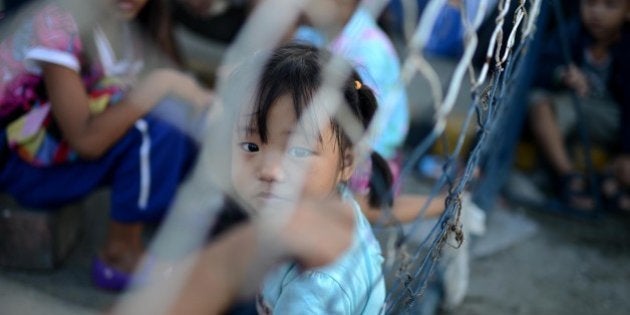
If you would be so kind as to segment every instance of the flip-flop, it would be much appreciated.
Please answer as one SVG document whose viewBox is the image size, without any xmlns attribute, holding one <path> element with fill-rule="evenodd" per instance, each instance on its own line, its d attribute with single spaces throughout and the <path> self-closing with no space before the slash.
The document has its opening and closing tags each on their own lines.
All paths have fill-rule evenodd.
<svg viewBox="0 0 630 315">
<path fill-rule="evenodd" d="M 559 196 L 561 201 L 567 209 L 572 209 L 578 212 L 594 212 L 598 209 L 598 204 L 596 188 L 589 181 L 587 177 L 579 173 L 570 173 L 560 177 L 558 181 Z"/>
<path fill-rule="evenodd" d="M 91 276 L 93 284 L 98 287 L 110 291 L 119 292 L 127 289 L 131 289 L 143 286 L 147 284 L 151 276 L 168 276 L 172 270 L 169 264 L 159 265 L 156 260 L 152 255 L 147 255 L 141 260 L 140 264 L 134 273 L 127 273 L 111 266 L 104 262 L 100 256 L 96 255 L 93 259 L 91 269 Z"/>
<path fill-rule="evenodd" d="M 102 289 L 118 292 L 125 289 L 129 286 L 132 277 L 130 273 L 124 272 L 105 263 L 99 255 L 95 255 L 92 261 L 91 270 L 91 278 L 94 285 Z"/>
<path fill-rule="evenodd" d="M 630 199 L 630 191 L 626 188 L 621 186 L 614 175 L 607 173 L 600 176 L 599 181 L 600 194 L 602 197 L 603 202 L 604 210 L 614 213 L 623 214 L 630 214 L 630 208 L 621 207 L 625 197 L 626 198 Z M 613 185 L 612 187 L 606 188 L 605 185 Z"/>
</svg>

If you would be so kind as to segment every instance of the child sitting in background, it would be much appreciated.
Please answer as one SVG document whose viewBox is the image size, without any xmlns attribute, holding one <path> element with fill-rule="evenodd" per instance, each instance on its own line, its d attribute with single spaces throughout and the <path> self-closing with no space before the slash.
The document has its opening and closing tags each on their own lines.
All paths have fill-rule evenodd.
<svg viewBox="0 0 630 315">
<path fill-rule="evenodd" d="M 153 52 L 161 52 L 156 60 L 167 59 L 166 64 L 175 64 L 178 59 L 171 32 L 165 0 L 137 1 L 116 5 L 110 1 L 99 2 L 47 3 L 32 10 L 13 35 L 3 40 L 0 46 L 0 121 L 7 146 L 2 147 L 3 163 L 0 173 L 0 190 L 11 195 L 23 205 L 35 207 L 55 207 L 84 197 L 101 186 L 109 186 L 111 190 L 111 216 L 105 243 L 94 259 L 92 266 L 92 279 L 97 286 L 113 290 L 123 289 L 128 284 L 129 276 L 144 252 L 142 233 L 144 222 L 158 220 L 164 213 L 196 155 L 196 145 L 189 136 L 149 113 L 164 96 L 174 94 L 201 108 L 207 101 L 208 94 L 191 79 L 175 70 L 165 68 L 150 71 L 138 82 L 142 70 L 146 70 Z M 94 12 L 98 12 L 98 19 L 88 20 Z M 89 21 L 89 27 L 79 21 Z"/>
<path fill-rule="evenodd" d="M 578 172 L 565 143 L 565 139 L 579 128 L 587 128 L 592 142 L 602 145 L 615 156 L 612 176 L 605 176 L 600 185 L 607 208 L 630 211 L 630 197 L 628 190 L 630 183 L 630 137 L 630 92 L 627 85 L 630 80 L 630 63 L 627 56 L 630 52 L 630 34 L 629 30 L 630 0 L 580 0 L 580 19 L 572 22 L 568 27 L 567 40 L 573 64 L 567 65 L 558 43 L 564 42 L 557 37 L 550 38 L 539 59 L 542 64 L 539 68 L 536 84 L 543 89 L 533 93 L 530 118 L 533 134 L 558 179 L 561 199 L 569 210 L 581 213 L 592 211 L 595 205 L 589 190 L 588 180 Z M 579 98 L 586 126 L 578 126 L 578 117 L 573 109 L 569 93 L 576 93 Z M 565 89 L 558 93 L 549 92 L 559 88 Z"/>
<path fill-rule="evenodd" d="M 295 34 L 295 41 L 304 42 L 319 46 L 329 43 L 328 47 L 331 51 L 344 57 L 350 62 L 359 74 L 365 84 L 373 90 L 378 102 L 377 129 L 379 133 L 375 135 L 374 149 L 388 161 L 396 179 L 398 174 L 402 160 L 399 155 L 409 127 L 409 116 L 408 101 L 405 88 L 400 75 L 400 61 L 393 44 L 387 35 L 381 30 L 368 10 L 360 5 L 358 0 L 343 1 L 333 0 L 317 1 L 318 8 L 312 8 L 304 14 L 305 24 L 298 27 Z M 369 174 L 357 174 L 353 180 L 358 190 L 368 188 L 365 180 L 369 179 Z M 362 168 L 359 172 L 366 173 Z"/>
</svg>

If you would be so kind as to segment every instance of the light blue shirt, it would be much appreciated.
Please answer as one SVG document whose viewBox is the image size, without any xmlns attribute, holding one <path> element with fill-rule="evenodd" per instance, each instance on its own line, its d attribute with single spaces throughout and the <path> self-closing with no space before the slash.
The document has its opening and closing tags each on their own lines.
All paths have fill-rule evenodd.
<svg viewBox="0 0 630 315">
<path fill-rule="evenodd" d="M 348 190 L 344 190 L 344 200 L 353 204 L 355 216 L 355 230 L 353 243 L 349 249 L 335 262 L 326 266 L 302 272 L 295 263 L 285 263 L 268 275 L 262 286 L 261 296 L 258 300 L 258 307 L 259 313 L 288 314 L 378 314 L 384 303 L 385 295 L 385 287 L 382 270 L 383 258 L 379 244 L 373 235 L 371 227 Z"/>
</svg>

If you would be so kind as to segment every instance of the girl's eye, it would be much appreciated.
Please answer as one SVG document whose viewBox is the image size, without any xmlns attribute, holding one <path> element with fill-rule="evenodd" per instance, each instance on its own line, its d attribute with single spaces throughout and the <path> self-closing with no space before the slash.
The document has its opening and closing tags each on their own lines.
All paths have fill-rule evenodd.
<svg viewBox="0 0 630 315">
<path fill-rule="evenodd" d="M 314 155 L 314 152 L 311 150 L 305 148 L 297 147 L 293 147 L 288 150 L 288 154 L 294 157 L 301 158 L 308 157 Z"/>
<path fill-rule="evenodd" d="M 244 151 L 249 152 L 258 152 L 259 150 L 259 148 L 257 144 L 249 142 L 242 142 L 244 143 L 240 143 L 240 146 Z"/>
</svg>

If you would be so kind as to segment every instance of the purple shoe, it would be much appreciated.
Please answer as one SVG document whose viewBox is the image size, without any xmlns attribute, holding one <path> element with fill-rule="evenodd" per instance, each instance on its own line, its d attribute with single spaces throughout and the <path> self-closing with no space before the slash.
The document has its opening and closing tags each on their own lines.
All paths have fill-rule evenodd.
<svg viewBox="0 0 630 315">
<path fill-rule="evenodd" d="M 94 285 L 100 288 L 116 292 L 124 290 L 131 283 L 131 275 L 127 273 L 114 268 L 108 265 L 97 255 L 93 258 L 91 268 L 91 278 Z"/>
</svg>

